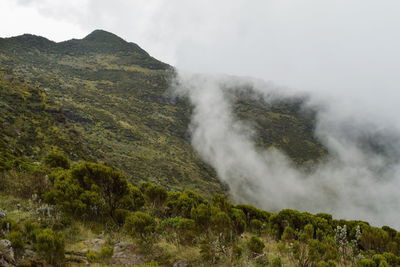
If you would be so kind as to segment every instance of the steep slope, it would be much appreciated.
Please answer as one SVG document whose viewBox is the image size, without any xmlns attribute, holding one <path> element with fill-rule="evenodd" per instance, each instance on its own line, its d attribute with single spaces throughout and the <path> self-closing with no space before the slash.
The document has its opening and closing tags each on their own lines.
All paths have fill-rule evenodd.
<svg viewBox="0 0 400 267">
<path fill-rule="evenodd" d="M 55 150 L 63 151 L 73 160 L 88 160 L 101 162 L 118 168 L 125 172 L 129 178 L 135 181 L 149 180 L 167 186 L 171 189 L 190 188 L 209 193 L 224 191 L 224 186 L 220 184 L 213 169 L 202 161 L 191 147 L 188 126 L 190 122 L 191 107 L 187 100 L 172 98 L 168 92 L 169 82 L 174 72 L 172 67 L 153 58 L 136 44 L 127 42 L 112 33 L 96 30 L 83 39 L 56 43 L 41 37 L 27 34 L 11 38 L 0 39 L 0 98 L 1 111 L 0 148 L 2 157 L 7 158 L 24 156 L 38 160 L 50 151 Z M 301 111 L 301 104 L 292 101 L 269 106 L 260 101 L 245 98 L 236 104 L 235 111 L 240 118 L 252 120 L 259 135 L 258 144 L 265 148 L 272 146 L 282 149 L 298 164 L 319 159 L 326 152 L 313 136 L 313 117 Z"/>
</svg>

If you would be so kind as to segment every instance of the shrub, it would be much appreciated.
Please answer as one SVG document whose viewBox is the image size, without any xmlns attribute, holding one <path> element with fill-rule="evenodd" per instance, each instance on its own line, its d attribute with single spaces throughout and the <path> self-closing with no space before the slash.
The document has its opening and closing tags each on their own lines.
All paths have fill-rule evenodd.
<svg viewBox="0 0 400 267">
<path fill-rule="evenodd" d="M 219 211 L 221 212 L 218 212 L 211 217 L 211 221 L 213 230 L 220 233 L 227 233 L 231 231 L 232 229 L 232 223 L 230 218 L 226 212 Z"/>
<path fill-rule="evenodd" d="M 252 236 L 248 242 L 247 241 L 247 246 L 250 252 L 254 254 L 262 254 L 264 249 L 265 245 L 261 239 L 255 236 Z"/>
<path fill-rule="evenodd" d="M 382 254 L 385 258 L 386 262 L 392 266 L 396 266 L 399 265 L 400 261 L 400 258 L 395 255 L 396 254 L 386 252 Z"/>
<path fill-rule="evenodd" d="M 336 265 L 335 261 L 331 260 L 327 261 L 323 261 L 316 264 L 316 267 L 335 267 Z"/>
<path fill-rule="evenodd" d="M 386 246 L 389 240 L 389 234 L 385 231 L 381 229 L 374 227 L 369 227 L 369 226 L 364 228 L 361 234 L 360 243 L 362 247 L 366 250 L 374 250 L 378 252 L 385 252 L 386 250 Z"/>
<path fill-rule="evenodd" d="M 19 249 L 23 249 L 25 242 L 24 237 L 22 233 L 17 231 L 13 231 L 8 234 L 8 239 L 11 241 L 12 245 L 13 248 L 19 250 Z"/>
<path fill-rule="evenodd" d="M 4 232 L 19 231 L 19 226 L 16 221 L 8 217 L 5 218 L 1 219 L 0 220 L 0 230 L 2 230 Z"/>
<path fill-rule="evenodd" d="M 141 188 L 146 200 L 154 205 L 160 205 L 164 204 L 167 199 L 168 195 L 167 191 L 164 187 L 156 185 L 154 185 L 150 183 L 142 183 Z"/>
<path fill-rule="evenodd" d="M 201 203 L 206 204 L 206 202 L 203 197 L 202 197 L 198 194 L 194 192 L 189 190 L 186 190 L 181 193 L 176 193 L 176 192 L 168 194 L 168 198 L 167 205 L 174 216 L 180 216 L 188 218 L 190 217 L 192 209 L 198 207 Z"/>
<path fill-rule="evenodd" d="M 117 209 L 114 216 L 116 223 L 120 226 L 122 226 L 125 222 L 126 218 L 128 217 L 131 212 L 125 209 Z"/>
<path fill-rule="evenodd" d="M 376 264 L 376 266 L 381 266 L 381 264 L 387 266 L 386 258 L 382 255 L 380 254 L 376 254 L 374 255 L 373 255 L 372 259 Z"/>
<path fill-rule="evenodd" d="M 38 232 L 35 236 L 34 242 L 34 246 L 37 252 L 46 259 L 46 261 L 53 265 L 61 261 L 64 257 L 64 240 L 61 234 L 57 233 L 50 229 L 46 228 Z"/>
<path fill-rule="evenodd" d="M 357 265 L 359 267 L 377 267 L 376 263 L 372 260 L 368 259 L 363 259 L 359 261 Z"/>
<path fill-rule="evenodd" d="M 238 204 L 240 205 L 236 205 L 235 208 L 242 210 L 246 217 L 247 223 L 248 224 L 249 224 L 251 220 L 256 219 L 260 220 L 262 222 L 268 222 L 270 217 L 272 214 L 272 213 L 265 211 L 262 210 L 250 205 L 244 204 Z"/>
<path fill-rule="evenodd" d="M 44 164 L 49 167 L 52 168 L 59 168 L 68 169 L 70 168 L 70 164 L 68 159 L 66 158 L 64 154 L 56 152 L 53 152 L 49 154 L 44 158 Z"/>
<path fill-rule="evenodd" d="M 213 206 L 217 207 L 220 210 L 224 212 L 229 213 L 233 205 L 228 201 L 225 195 L 221 194 L 215 194 L 212 199 Z"/>
<path fill-rule="evenodd" d="M 129 184 L 129 192 L 131 201 L 133 202 L 131 206 L 136 210 L 141 208 L 145 204 L 145 200 L 143 195 L 140 189 L 137 187 L 131 184 Z"/>
<path fill-rule="evenodd" d="M 232 207 L 230 214 L 233 226 L 233 229 L 237 235 L 238 235 L 242 234 L 245 230 L 246 226 L 246 217 L 244 213 L 241 209 L 233 208 Z"/>
<path fill-rule="evenodd" d="M 86 255 L 87 258 L 89 262 L 100 262 L 112 257 L 113 253 L 113 247 L 109 246 L 105 246 L 98 252 L 92 251 L 88 251 Z"/>
<path fill-rule="evenodd" d="M 135 187 L 130 186 L 122 173 L 109 167 L 100 164 L 85 162 L 69 170 L 59 171 L 51 175 L 51 179 L 53 182 L 53 188 L 46 195 L 46 201 L 60 206 L 62 210 L 75 216 L 85 216 L 88 218 L 111 218 L 117 221 L 115 211 L 118 209 L 135 210 L 143 204 L 143 200 L 141 195 Z"/>
<path fill-rule="evenodd" d="M 313 239 L 314 233 L 314 228 L 312 224 L 307 224 L 304 228 L 301 234 L 301 240 L 305 242 L 311 239 Z"/>
<path fill-rule="evenodd" d="M 191 218 L 195 221 L 197 225 L 203 228 L 207 228 L 209 226 L 210 222 L 211 214 L 211 210 L 210 206 L 203 203 L 195 207 L 193 207 L 191 211 Z"/>
<path fill-rule="evenodd" d="M 169 218 L 163 221 L 160 228 L 164 230 L 164 231 L 171 232 L 169 231 L 175 232 L 180 243 L 192 243 L 195 238 L 196 234 L 195 229 L 196 231 L 196 224 L 194 220 L 180 217 L 176 217 L 172 218 Z"/>
<path fill-rule="evenodd" d="M 288 226 L 284 229 L 281 239 L 285 241 L 294 240 L 296 237 L 296 233 L 294 229 L 292 227 Z"/>
<path fill-rule="evenodd" d="M 251 231 L 255 233 L 260 234 L 263 227 L 263 223 L 260 220 L 256 219 L 252 219 L 250 222 L 250 227 Z"/>
<path fill-rule="evenodd" d="M 134 237 L 144 238 L 148 235 L 154 232 L 155 230 L 156 223 L 154 218 L 148 214 L 138 211 L 128 216 L 125 221 L 124 227 L 129 234 Z"/>
<path fill-rule="evenodd" d="M 270 265 L 273 267 L 281 267 L 283 265 L 282 262 L 281 258 L 279 256 L 274 258 L 273 258 Z"/>
</svg>

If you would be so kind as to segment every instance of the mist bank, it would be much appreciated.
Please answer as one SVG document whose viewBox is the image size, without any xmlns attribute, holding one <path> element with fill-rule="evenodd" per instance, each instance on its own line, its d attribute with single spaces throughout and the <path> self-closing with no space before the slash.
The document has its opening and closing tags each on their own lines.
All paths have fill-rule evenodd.
<svg viewBox="0 0 400 267">
<path fill-rule="evenodd" d="M 251 78 L 241 78 L 229 76 L 193 74 L 180 71 L 171 87 L 177 96 L 188 97 L 194 108 L 190 126 L 191 139 L 192 145 L 205 161 L 214 167 L 221 181 L 228 184 L 234 201 L 250 203 L 261 208 L 273 211 L 289 208 L 313 212 L 328 212 L 339 218 L 365 220 L 376 225 L 390 225 L 394 227 L 400 227 L 399 203 L 400 199 L 397 189 L 399 185 L 399 160 L 400 150 L 399 131 L 385 121 L 366 116 L 356 108 L 352 110 L 325 96 L 295 91 Z M 238 118 L 233 111 L 234 98 L 228 97 L 234 92 L 242 91 L 252 92 L 253 97 L 262 98 L 267 105 L 290 98 L 300 97 L 304 100 L 303 109 L 311 109 L 316 111 L 316 126 L 315 135 L 329 151 L 329 156 L 316 164 L 310 172 L 299 168 L 285 155 L 276 149 L 260 149 L 255 142 L 255 132 L 249 123 Z"/>
</svg>

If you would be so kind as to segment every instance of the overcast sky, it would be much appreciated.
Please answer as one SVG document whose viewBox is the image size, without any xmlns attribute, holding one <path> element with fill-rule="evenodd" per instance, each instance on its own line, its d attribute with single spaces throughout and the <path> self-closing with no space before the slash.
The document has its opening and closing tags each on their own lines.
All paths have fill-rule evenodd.
<svg viewBox="0 0 400 267">
<path fill-rule="evenodd" d="M 400 76 L 400 1 L 396 0 L 234 0 L 201 0 L 112 0 L 0 0 L 0 36 L 7 37 L 27 33 L 41 35 L 56 41 L 83 37 L 95 29 L 104 29 L 112 32 L 127 40 L 138 44 L 156 58 L 188 71 L 212 73 L 223 73 L 256 77 L 295 89 L 331 94 L 346 112 L 361 111 L 368 117 L 378 111 L 380 119 L 388 119 L 393 122 L 397 122 Z"/>
</svg>

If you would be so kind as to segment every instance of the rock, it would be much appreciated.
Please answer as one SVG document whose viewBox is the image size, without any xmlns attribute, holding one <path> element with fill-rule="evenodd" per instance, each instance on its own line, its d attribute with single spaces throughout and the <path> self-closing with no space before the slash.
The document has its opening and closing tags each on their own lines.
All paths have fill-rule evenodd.
<svg viewBox="0 0 400 267">
<path fill-rule="evenodd" d="M 40 260 L 35 252 L 29 249 L 26 249 L 18 261 L 18 266 L 39 266 Z"/>
<path fill-rule="evenodd" d="M 65 253 L 65 258 L 66 262 L 71 263 L 82 264 L 86 265 L 90 263 L 89 262 L 87 258 L 85 253 L 81 252 L 67 251 Z"/>
<path fill-rule="evenodd" d="M 84 252 L 92 251 L 96 252 L 100 252 L 105 243 L 105 240 L 96 238 L 98 239 L 87 240 L 83 241 L 83 245 L 86 247 L 81 251 Z"/>
<path fill-rule="evenodd" d="M 2 219 L 7 217 L 7 214 L 4 210 L 0 209 L 0 219 Z"/>
<path fill-rule="evenodd" d="M 3 239 L 4 240 L 0 240 L 0 259 L 2 259 L 2 263 L 3 262 L 1 266 L 13 266 L 14 262 L 15 264 L 14 254 L 13 247 L 12 249 L 11 243 L 9 240 Z M 4 262 L 7 263 L 9 264 L 7 265 L 5 265 Z"/>
<path fill-rule="evenodd" d="M 36 252 L 33 251 L 29 249 L 26 249 L 23 254 L 22 257 L 23 258 L 33 258 L 37 256 Z"/>
<path fill-rule="evenodd" d="M 187 261 L 183 260 L 180 260 L 176 261 L 173 265 L 173 267 L 190 267 L 190 265 Z"/>
<path fill-rule="evenodd" d="M 113 255 L 111 259 L 111 264 L 122 265 L 127 266 L 144 264 L 143 256 L 139 254 L 138 249 L 137 247 L 130 243 L 126 242 L 119 242 L 114 246 L 113 251 Z"/>
</svg>

